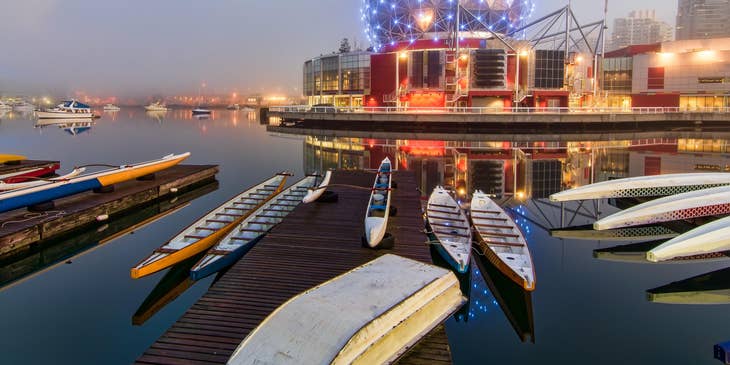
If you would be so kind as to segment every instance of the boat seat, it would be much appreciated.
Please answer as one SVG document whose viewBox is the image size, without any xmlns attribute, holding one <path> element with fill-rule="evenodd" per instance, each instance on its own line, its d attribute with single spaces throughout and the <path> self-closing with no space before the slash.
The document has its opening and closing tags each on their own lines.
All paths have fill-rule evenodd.
<svg viewBox="0 0 730 365">
<path fill-rule="evenodd" d="M 382 183 L 378 183 L 373 187 L 378 188 L 387 188 L 388 186 L 388 184 L 386 183 L 380 184 Z"/>
<path fill-rule="evenodd" d="M 386 210 L 386 206 L 382 205 L 371 205 L 370 210 Z"/>
</svg>

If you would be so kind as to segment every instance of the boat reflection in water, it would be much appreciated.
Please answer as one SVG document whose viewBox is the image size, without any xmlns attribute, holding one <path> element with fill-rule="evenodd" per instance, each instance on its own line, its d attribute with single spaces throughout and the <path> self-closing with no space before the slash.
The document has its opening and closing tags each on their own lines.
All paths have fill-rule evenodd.
<svg viewBox="0 0 730 365">
<path fill-rule="evenodd" d="M 730 268 L 726 268 L 690 278 L 652 289 L 647 290 L 647 300 L 651 302 L 670 304 L 730 304 Z"/>
<path fill-rule="evenodd" d="M 42 129 L 51 126 L 56 126 L 73 136 L 83 133 L 88 132 L 94 124 L 93 119 L 89 118 L 75 118 L 73 119 L 39 119 L 36 123 L 34 127 Z"/>
<path fill-rule="evenodd" d="M 505 275 L 487 259 L 480 255 L 473 255 L 472 261 L 476 264 L 475 269 L 477 274 L 480 274 L 517 335 L 522 342 L 530 342 L 535 343 L 535 331 L 532 301 L 532 293 L 517 284 Z"/>
<path fill-rule="evenodd" d="M 576 226 L 563 228 L 551 229 L 549 233 L 553 237 L 564 239 L 619 242 L 630 242 L 653 241 L 663 239 L 669 239 L 680 235 L 671 229 L 660 225 L 643 226 L 599 231 L 593 229 L 593 225 Z"/>
<path fill-rule="evenodd" d="M 699 255 L 677 258 L 671 260 L 656 262 L 649 261 L 646 257 L 647 252 L 666 242 L 666 239 L 630 244 L 598 249 L 593 251 L 593 256 L 600 260 L 630 263 L 653 264 L 676 264 L 689 263 L 712 262 L 726 261 L 730 259 L 730 252 L 723 252 Z"/>
<path fill-rule="evenodd" d="M 469 318 L 469 312 L 471 305 L 471 272 L 461 273 L 453 269 L 453 266 L 448 263 L 438 251 L 434 244 L 429 245 L 431 257 L 433 264 L 453 272 L 456 276 L 460 284 L 460 288 L 463 296 L 468 300 L 459 310 L 454 313 L 454 319 L 458 322 L 468 322 Z"/>
<path fill-rule="evenodd" d="M 167 111 L 145 111 L 145 115 L 149 118 L 156 121 L 157 123 L 161 124 L 163 121 L 167 113 Z"/>
<path fill-rule="evenodd" d="M 191 201 L 218 189 L 218 182 L 215 181 L 178 195 L 171 200 L 165 200 L 134 210 L 130 213 L 119 217 L 113 217 L 104 225 L 91 228 L 84 232 L 75 234 L 68 238 L 53 239 L 47 242 L 40 242 L 37 249 L 33 249 L 29 252 L 0 261 L 0 291 L 17 284 L 43 272 L 50 270 L 59 265 L 111 242 L 128 233 L 142 228 L 187 206 Z"/>
</svg>

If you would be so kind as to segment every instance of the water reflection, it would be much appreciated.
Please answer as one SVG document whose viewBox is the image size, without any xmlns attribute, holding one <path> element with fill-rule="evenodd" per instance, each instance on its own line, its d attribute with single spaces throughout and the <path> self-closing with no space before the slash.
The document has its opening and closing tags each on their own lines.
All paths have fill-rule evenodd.
<svg viewBox="0 0 730 365">
<path fill-rule="evenodd" d="M 0 290 L 16 284 L 41 272 L 49 270 L 64 262 L 70 263 L 77 257 L 111 242 L 124 235 L 139 229 L 169 215 L 173 214 L 186 206 L 190 201 L 216 190 L 219 186 L 217 181 L 196 188 L 176 196 L 170 200 L 165 200 L 134 210 L 130 213 L 111 220 L 103 225 L 91 228 L 81 233 L 76 233 L 71 236 L 37 244 L 27 253 L 0 261 Z"/>
<path fill-rule="evenodd" d="M 726 268 L 672 283 L 659 287 L 647 290 L 647 300 L 651 302 L 670 304 L 730 304 L 730 268 Z"/>
<path fill-rule="evenodd" d="M 38 119 L 33 127 L 41 129 L 46 128 L 51 126 L 55 126 L 69 134 L 75 136 L 90 131 L 95 122 L 90 118 L 77 118 L 73 119 Z"/>
</svg>

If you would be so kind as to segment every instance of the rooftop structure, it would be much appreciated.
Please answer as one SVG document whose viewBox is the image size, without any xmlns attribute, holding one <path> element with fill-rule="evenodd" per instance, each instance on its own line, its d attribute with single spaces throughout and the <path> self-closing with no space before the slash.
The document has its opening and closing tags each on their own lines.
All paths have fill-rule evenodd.
<svg viewBox="0 0 730 365">
<path fill-rule="evenodd" d="M 676 39 L 681 40 L 726 37 L 730 37 L 730 0 L 679 0 L 677 16 Z"/>
<path fill-rule="evenodd" d="M 643 10 L 631 12 L 628 17 L 615 19 L 611 40 L 611 45 L 610 49 L 617 49 L 638 44 L 646 44 L 670 41 L 673 37 L 671 26 L 665 22 L 656 19 L 655 10 Z"/>
</svg>

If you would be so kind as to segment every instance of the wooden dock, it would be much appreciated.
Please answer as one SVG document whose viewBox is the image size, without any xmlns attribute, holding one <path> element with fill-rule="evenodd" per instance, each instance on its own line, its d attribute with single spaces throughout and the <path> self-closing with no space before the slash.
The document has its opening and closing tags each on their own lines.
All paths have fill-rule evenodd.
<svg viewBox="0 0 730 365">
<path fill-rule="evenodd" d="M 196 185 L 214 180 L 219 168 L 214 165 L 178 165 L 157 173 L 153 180 L 135 180 L 117 184 L 112 192 L 104 193 L 86 192 L 56 200 L 54 209 L 42 212 L 29 212 L 25 209 L 19 209 L 0 214 L 0 258 L 19 254 L 37 246 L 38 242 L 47 240 L 85 227 L 96 222 L 97 217 L 103 215 L 112 216 L 156 200 L 170 194 L 174 191 L 181 192 Z"/>
<path fill-rule="evenodd" d="M 431 258 L 424 233 L 420 199 L 413 174 L 409 172 L 396 172 L 393 179 L 399 186 L 393 192 L 393 204 L 398 210 L 397 215 L 389 220 L 388 231 L 396 237 L 395 247 L 390 250 L 374 250 L 362 247 L 363 221 L 370 191 L 343 187 L 330 187 L 340 196 L 337 203 L 315 203 L 298 206 L 281 224 L 276 227 L 242 259 L 221 276 L 191 308 L 137 360 L 137 364 L 225 364 L 240 342 L 264 319 L 274 310 L 293 296 L 368 262 L 383 254 L 392 253 L 431 264 Z M 399 361 L 404 364 L 451 364 L 451 354 L 443 327 L 438 327 Z M 371 187 L 374 175 L 366 172 L 339 172 L 334 173 L 332 183 Z M 334 319 L 343 313 L 332 313 Z"/>
</svg>

